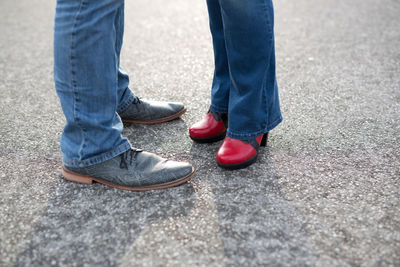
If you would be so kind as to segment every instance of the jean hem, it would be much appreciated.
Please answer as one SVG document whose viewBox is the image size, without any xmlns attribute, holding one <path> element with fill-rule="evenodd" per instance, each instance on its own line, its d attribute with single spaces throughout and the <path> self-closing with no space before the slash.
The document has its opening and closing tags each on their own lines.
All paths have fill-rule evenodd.
<svg viewBox="0 0 400 267">
<path fill-rule="evenodd" d="M 249 133 L 241 133 L 233 132 L 228 129 L 227 132 L 227 136 L 231 138 L 241 140 L 245 140 L 254 139 L 262 134 L 264 134 L 270 131 L 279 125 L 283 120 L 282 116 L 280 116 L 280 117 L 263 129 L 255 132 Z"/>
<path fill-rule="evenodd" d="M 221 108 L 215 105 L 211 104 L 209 108 L 211 111 L 221 113 L 225 113 L 227 114 L 228 112 L 228 108 Z"/>
<path fill-rule="evenodd" d="M 99 155 L 93 157 L 82 161 L 72 160 L 63 159 L 63 164 L 68 167 L 85 167 L 101 163 L 115 157 L 125 152 L 130 149 L 131 149 L 131 144 L 126 140 L 123 144 L 117 147 L 112 150 Z"/>
<path fill-rule="evenodd" d="M 133 101 L 135 96 L 134 95 L 131 91 L 128 97 L 127 97 L 117 109 L 117 113 L 121 113 L 129 107 L 129 105 L 131 105 Z M 129 90 L 128 88 L 127 90 Z"/>
</svg>

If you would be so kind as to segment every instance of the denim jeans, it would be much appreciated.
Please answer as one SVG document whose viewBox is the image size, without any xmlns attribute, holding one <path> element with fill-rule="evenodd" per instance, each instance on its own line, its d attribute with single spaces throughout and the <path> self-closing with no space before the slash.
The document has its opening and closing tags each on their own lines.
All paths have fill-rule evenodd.
<svg viewBox="0 0 400 267">
<path fill-rule="evenodd" d="M 134 96 L 128 87 L 129 81 L 128 75 L 121 70 L 119 58 L 123 40 L 124 18 L 124 0 L 58 0 L 55 19 L 54 46 L 54 75 L 56 90 L 59 97 L 66 121 L 60 143 L 63 156 L 63 164 L 72 167 L 83 167 L 106 161 L 130 149 L 131 145 L 128 140 L 121 135 L 123 125 L 118 113 L 124 110 L 132 103 Z"/>
<path fill-rule="evenodd" d="M 282 120 L 280 108 L 276 75 L 274 35 L 274 13 L 272 0 L 207 0 L 214 51 L 215 69 L 211 93 L 211 103 L 210 110 L 223 113 L 228 113 L 228 127 L 227 136 L 232 138 L 241 140 L 252 139 L 271 130 L 279 124 Z"/>
</svg>

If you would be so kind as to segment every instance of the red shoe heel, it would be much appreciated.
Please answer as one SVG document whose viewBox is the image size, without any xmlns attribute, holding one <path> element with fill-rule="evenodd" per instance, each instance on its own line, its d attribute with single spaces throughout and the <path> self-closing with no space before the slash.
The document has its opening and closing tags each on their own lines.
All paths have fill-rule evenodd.
<svg viewBox="0 0 400 267">
<path fill-rule="evenodd" d="M 268 139 L 268 132 L 264 134 L 261 141 L 260 145 L 261 147 L 265 147 L 267 143 Z"/>
</svg>

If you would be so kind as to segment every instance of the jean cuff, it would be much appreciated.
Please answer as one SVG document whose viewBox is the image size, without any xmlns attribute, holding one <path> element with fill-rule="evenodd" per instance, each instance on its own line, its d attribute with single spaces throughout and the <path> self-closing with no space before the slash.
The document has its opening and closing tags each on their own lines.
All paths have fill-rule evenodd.
<svg viewBox="0 0 400 267">
<path fill-rule="evenodd" d="M 240 132 L 236 132 L 232 131 L 228 128 L 227 132 L 227 136 L 233 139 L 243 140 L 247 140 L 254 139 L 257 137 L 270 131 L 280 124 L 283 121 L 282 116 L 280 116 L 280 117 L 263 129 L 258 131 L 247 133 Z"/>
<path fill-rule="evenodd" d="M 127 109 L 130 104 L 132 104 L 133 101 L 135 97 L 133 93 L 131 92 L 129 88 L 125 89 L 129 91 L 128 93 L 127 91 L 128 95 L 129 96 L 124 97 L 124 99 L 118 107 L 117 109 L 117 113 L 121 113 L 126 109 Z"/>
<path fill-rule="evenodd" d="M 85 167 L 101 163 L 113 158 L 131 149 L 131 145 L 128 140 L 125 139 L 123 143 L 117 147 L 112 150 L 82 161 L 78 161 L 74 160 L 70 161 L 63 158 L 63 164 L 68 167 Z"/>
<path fill-rule="evenodd" d="M 216 105 L 211 104 L 209 108 L 211 111 L 221 113 L 227 114 L 228 112 L 228 107 L 225 108 L 216 106 Z"/>
</svg>

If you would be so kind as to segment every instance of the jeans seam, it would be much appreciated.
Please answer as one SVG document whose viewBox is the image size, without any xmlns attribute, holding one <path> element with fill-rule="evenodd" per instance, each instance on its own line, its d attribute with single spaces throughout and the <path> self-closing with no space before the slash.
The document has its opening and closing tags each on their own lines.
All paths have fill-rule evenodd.
<svg viewBox="0 0 400 267">
<path fill-rule="evenodd" d="M 79 115 L 78 117 L 79 111 L 78 104 L 80 101 L 77 88 L 76 74 L 75 63 L 74 65 L 75 57 L 75 51 L 74 51 L 76 46 L 75 43 L 76 29 L 79 18 L 85 2 L 86 1 L 82 0 L 78 10 L 74 19 L 74 21 L 71 34 L 71 52 L 70 56 L 71 68 L 71 81 L 73 92 L 74 97 L 73 108 L 73 117 L 80 129 L 83 137 L 82 139 L 82 143 L 78 152 L 78 156 L 81 158 L 82 153 L 86 146 L 86 131 L 83 126 L 80 122 Z"/>
<path fill-rule="evenodd" d="M 273 27 L 273 24 L 271 20 L 271 19 L 273 19 L 268 16 L 264 16 L 265 18 L 266 26 L 267 26 L 266 28 L 268 32 L 267 31 L 268 36 L 269 34 L 273 35 L 273 29 L 269 29 Z M 264 8 L 267 13 L 269 12 L 269 7 L 268 9 L 267 3 L 268 2 L 264 1 Z"/>
<path fill-rule="evenodd" d="M 273 27 L 273 20 L 274 19 L 269 16 L 265 16 L 266 31 L 267 35 L 267 36 L 271 34 L 272 35 L 271 39 L 266 41 L 272 42 L 270 41 L 274 42 L 273 29 L 269 29 Z M 262 89 L 266 89 L 267 86 L 268 72 L 271 67 L 271 50 L 273 50 L 274 45 L 272 45 L 268 54 L 269 54 L 269 60 L 266 61 L 266 70 L 264 74 L 264 77 L 262 86 L 265 87 Z M 269 118 L 268 113 L 271 113 L 270 112 L 269 108 L 265 117 L 266 119 L 265 124 L 266 122 L 267 126 L 264 130 L 268 129 L 272 125 L 276 123 L 277 121 L 282 120 L 281 116 L 276 120 L 273 122 L 268 124 L 268 119 L 266 118 Z M 263 90 L 263 102 L 265 103 L 266 107 L 270 107 L 271 106 L 270 101 L 271 103 L 271 99 L 267 97 L 266 92 L 266 91 L 267 90 Z M 267 2 L 267 0 L 265 0 L 264 3 L 264 8 L 266 13 L 269 13 L 269 8 Z M 274 83 L 273 87 L 274 85 L 275 87 L 275 81 Z"/>
</svg>

